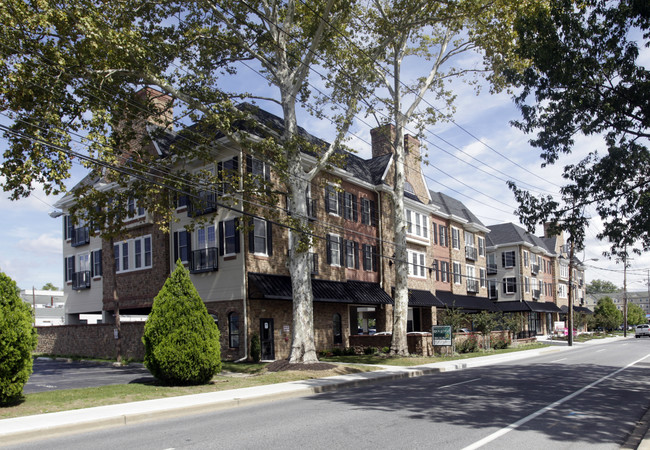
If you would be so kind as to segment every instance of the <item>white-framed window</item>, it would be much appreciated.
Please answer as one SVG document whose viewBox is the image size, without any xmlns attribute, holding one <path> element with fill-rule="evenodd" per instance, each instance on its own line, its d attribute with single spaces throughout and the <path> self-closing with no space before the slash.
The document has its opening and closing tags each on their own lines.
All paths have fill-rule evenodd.
<svg viewBox="0 0 650 450">
<path fill-rule="evenodd" d="M 517 284 L 516 277 L 507 277 L 503 279 L 503 292 L 506 294 L 513 294 L 517 292 Z"/>
<path fill-rule="evenodd" d="M 527 293 L 531 292 L 530 291 L 530 278 L 526 276 L 525 278 L 524 276 L 524 291 Z"/>
<path fill-rule="evenodd" d="M 486 251 L 485 246 L 485 238 L 479 236 L 478 239 L 478 248 L 479 256 L 481 257 L 485 256 Z"/>
<path fill-rule="evenodd" d="M 144 217 L 146 212 L 144 207 L 138 205 L 138 200 L 134 198 L 129 198 L 127 202 L 127 208 L 129 219 L 134 219 Z"/>
<path fill-rule="evenodd" d="M 359 267 L 358 253 L 358 243 L 354 241 L 349 240 L 345 240 L 345 266 L 348 268 L 354 269 Z"/>
<path fill-rule="evenodd" d="M 439 242 L 440 246 L 444 247 L 448 247 L 448 230 L 447 226 L 443 225 L 438 225 L 439 237 Z"/>
<path fill-rule="evenodd" d="M 344 218 L 347 220 L 356 221 L 358 220 L 358 204 L 356 195 L 349 192 L 344 192 L 344 206 L 343 210 L 344 214 Z"/>
<path fill-rule="evenodd" d="M 425 255 L 424 253 L 411 250 L 407 250 L 409 265 L 409 275 L 415 277 L 422 278 L 426 278 Z"/>
<path fill-rule="evenodd" d="M 196 250 L 202 250 L 215 247 L 217 246 L 216 228 L 214 224 L 211 224 L 200 227 L 197 227 L 195 235 L 196 237 Z"/>
<path fill-rule="evenodd" d="M 255 254 L 264 255 L 268 255 L 268 232 L 267 228 L 268 224 L 266 220 L 255 218 L 253 220 L 252 240 L 253 248 L 251 249 Z"/>
<path fill-rule="evenodd" d="M 367 271 L 378 271 L 377 264 L 378 264 L 377 259 L 377 246 L 372 246 L 368 244 L 363 244 L 362 248 L 363 252 L 363 269 Z"/>
<path fill-rule="evenodd" d="M 493 279 L 489 279 L 491 280 L 488 280 L 488 298 L 490 299 L 494 299 L 498 298 L 498 291 L 497 284 L 498 286 L 497 280 Z"/>
<path fill-rule="evenodd" d="M 441 261 L 440 264 L 440 281 L 445 283 L 449 282 L 449 275 L 450 271 L 449 262 L 445 261 Z"/>
<path fill-rule="evenodd" d="M 460 284 L 462 283 L 461 264 L 458 262 L 453 262 L 452 265 L 453 274 L 453 278 L 454 284 Z"/>
<path fill-rule="evenodd" d="M 405 213 L 407 224 L 407 233 L 421 238 L 427 239 L 429 238 L 428 225 L 428 221 L 427 216 L 418 212 L 406 208 Z"/>
<path fill-rule="evenodd" d="M 558 297 L 563 298 L 567 298 L 567 286 L 564 284 L 558 284 Z"/>
<path fill-rule="evenodd" d="M 481 288 L 485 288 L 487 284 L 487 280 L 486 269 L 482 268 L 479 268 L 480 280 L 480 286 Z"/>
<path fill-rule="evenodd" d="M 152 250 L 151 235 L 147 235 L 125 241 L 114 243 L 114 250 L 115 269 L 116 273 L 147 269 L 152 267 Z"/>
<path fill-rule="evenodd" d="M 337 235 L 327 235 L 326 244 L 327 242 L 327 261 L 329 265 L 336 266 L 341 266 L 343 262 L 342 255 L 342 238 Z"/>
<path fill-rule="evenodd" d="M 524 267 L 528 267 L 529 265 L 529 252 L 526 250 L 524 250 L 523 253 L 523 261 Z"/>
<path fill-rule="evenodd" d="M 91 268 L 93 277 L 98 277 L 102 276 L 103 271 L 102 264 L 102 250 L 98 249 L 91 252 Z"/>
<path fill-rule="evenodd" d="M 374 201 L 367 198 L 361 198 L 361 220 L 362 224 L 375 226 L 377 222 L 375 215 L 376 214 L 375 209 L 375 205 Z"/>
<path fill-rule="evenodd" d="M 237 221 L 235 219 L 222 222 L 223 226 L 223 255 L 228 256 L 238 253 L 238 238 Z"/>
<path fill-rule="evenodd" d="M 515 266 L 516 260 L 515 251 L 506 251 L 502 252 L 502 266 L 506 268 L 511 268 Z"/>
<path fill-rule="evenodd" d="M 473 233 L 466 231 L 464 231 L 464 235 L 465 245 L 467 247 L 475 248 L 475 241 L 474 237 L 475 237 Z"/>
<path fill-rule="evenodd" d="M 531 289 L 533 292 L 537 290 L 538 288 L 538 282 L 537 278 L 531 278 Z"/>
<path fill-rule="evenodd" d="M 460 249 L 460 230 L 454 227 L 451 227 L 452 241 L 452 248 L 456 249 Z"/>
<path fill-rule="evenodd" d="M 567 264 L 563 263 L 560 263 L 560 277 L 564 278 L 568 278 L 569 273 L 569 269 Z"/>
<path fill-rule="evenodd" d="M 325 202 L 326 210 L 329 214 L 336 215 L 340 216 L 342 213 L 341 196 L 334 185 L 328 184 L 325 189 Z"/>
</svg>

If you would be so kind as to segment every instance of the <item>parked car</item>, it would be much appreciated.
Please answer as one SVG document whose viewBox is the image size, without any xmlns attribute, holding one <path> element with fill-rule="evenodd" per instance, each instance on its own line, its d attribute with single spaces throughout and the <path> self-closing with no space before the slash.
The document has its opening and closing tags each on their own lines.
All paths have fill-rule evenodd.
<svg viewBox="0 0 650 450">
<path fill-rule="evenodd" d="M 642 336 L 646 336 L 650 337 L 650 325 L 646 324 L 641 324 L 636 326 L 635 331 L 635 338 L 639 338 Z"/>
</svg>

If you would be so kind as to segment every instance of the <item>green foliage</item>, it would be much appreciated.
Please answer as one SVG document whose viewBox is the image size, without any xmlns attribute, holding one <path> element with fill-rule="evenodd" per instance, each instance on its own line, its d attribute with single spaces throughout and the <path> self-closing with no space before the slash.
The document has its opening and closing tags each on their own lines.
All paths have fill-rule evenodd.
<svg viewBox="0 0 650 450">
<path fill-rule="evenodd" d="M 0 405 L 11 404 L 20 399 L 24 386 L 32 372 L 32 353 L 35 349 L 37 344 L 37 333 L 33 326 L 33 317 L 31 307 L 19 297 L 17 284 L 4 273 L 0 272 Z"/>
<path fill-rule="evenodd" d="M 390 352 L 390 347 L 386 346 L 382 348 L 382 353 L 387 354 Z"/>
<path fill-rule="evenodd" d="M 364 350 L 364 354 L 367 355 L 373 355 L 377 353 L 378 351 L 379 350 L 375 347 L 365 347 Z"/>
<path fill-rule="evenodd" d="M 59 290 L 58 287 L 57 287 L 50 282 L 47 282 L 42 288 L 42 290 L 46 290 L 57 291 Z"/>
<path fill-rule="evenodd" d="M 175 385 L 207 384 L 221 369 L 219 331 L 189 277 L 189 273 L 178 260 L 175 270 L 169 277 L 156 297 L 150 314 L 144 329 L 143 342 L 145 346 L 145 365 L 152 375 L 166 384 Z"/>
<path fill-rule="evenodd" d="M 254 363 L 258 363 L 261 358 L 261 343 L 259 335 L 256 333 L 252 335 L 250 343 L 250 356 Z"/>
<path fill-rule="evenodd" d="M 607 293 L 615 293 L 621 290 L 614 284 L 612 282 L 598 279 L 595 279 L 586 285 L 586 294 Z"/>
<path fill-rule="evenodd" d="M 576 207 L 581 212 L 587 204 L 592 204 L 603 222 L 603 230 L 597 237 L 609 239 L 612 254 L 624 256 L 635 244 L 644 250 L 650 249 L 650 194 L 648 180 L 650 157 L 648 151 L 650 91 L 647 87 L 650 80 L 650 71 L 639 57 L 641 48 L 648 45 L 650 22 L 648 18 L 647 1 L 623 0 L 612 2 L 604 0 L 587 0 L 579 3 L 562 0 L 552 0 L 539 7 L 532 7 L 517 20 L 518 41 L 517 56 L 531 62 L 531 67 L 523 72 L 512 72 L 511 80 L 522 87 L 515 100 L 522 113 L 522 120 L 515 125 L 526 132 L 537 134 L 531 144 L 541 151 L 542 165 L 555 164 L 562 155 L 572 153 L 578 135 L 603 137 L 599 152 L 593 151 L 581 160 L 565 166 L 563 175 L 566 181 L 561 193 L 576 203 L 562 204 L 549 197 L 524 196 L 521 190 L 514 191 L 521 206 L 520 219 L 533 221 L 548 220 L 559 223 L 568 208 Z"/>
<path fill-rule="evenodd" d="M 503 329 L 507 330 L 516 338 L 517 334 L 523 329 L 522 316 L 518 314 L 514 313 L 509 313 L 507 314 L 503 314 L 500 319 Z"/>
<path fill-rule="evenodd" d="M 496 327 L 500 318 L 497 313 L 493 313 L 486 311 L 482 311 L 479 313 L 474 315 L 473 318 L 474 328 L 482 334 L 484 339 L 484 348 L 490 348 L 490 341 L 491 333 Z"/>
<path fill-rule="evenodd" d="M 460 309 L 453 306 L 451 308 L 447 308 L 441 313 L 440 323 L 443 325 L 450 325 L 454 334 L 461 328 L 468 323 L 469 315 L 465 313 Z"/>
<path fill-rule="evenodd" d="M 491 347 L 496 350 L 502 349 L 506 349 L 511 343 L 510 339 L 499 336 L 491 341 Z"/>
<path fill-rule="evenodd" d="M 601 327 L 607 330 L 613 330 L 618 328 L 622 324 L 623 320 L 622 312 L 617 309 L 613 301 L 610 297 L 604 297 L 599 300 L 595 309 L 594 310 L 594 315 L 596 326 Z"/>
<path fill-rule="evenodd" d="M 628 303 L 627 318 L 627 323 L 630 325 L 635 325 L 648 323 L 644 310 L 638 305 L 632 303 Z"/>
<path fill-rule="evenodd" d="M 477 352 L 479 349 L 479 336 L 473 333 L 468 334 L 461 342 L 456 344 L 456 351 L 459 353 L 468 353 Z"/>
</svg>

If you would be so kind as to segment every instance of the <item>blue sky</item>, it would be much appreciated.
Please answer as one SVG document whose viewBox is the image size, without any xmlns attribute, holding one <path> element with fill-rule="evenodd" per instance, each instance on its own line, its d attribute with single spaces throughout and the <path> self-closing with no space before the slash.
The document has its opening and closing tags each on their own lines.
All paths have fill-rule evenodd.
<svg viewBox="0 0 650 450">
<path fill-rule="evenodd" d="M 519 223 L 512 213 L 516 207 L 513 197 L 503 180 L 506 174 L 511 178 L 529 183 L 537 190 L 557 192 L 563 165 L 580 159 L 589 152 L 599 147 L 600 141 L 597 137 L 577 137 L 573 154 L 561 160 L 560 164 L 541 169 L 539 151 L 531 148 L 527 142 L 531 138 L 510 125 L 510 121 L 518 119 L 519 114 L 507 93 L 492 95 L 485 88 L 478 97 L 469 86 L 455 81 L 451 86 L 457 96 L 454 123 L 441 123 L 427 129 L 423 144 L 427 147 L 429 165 L 424 166 L 425 177 L 430 189 L 443 192 L 462 201 L 486 225 L 507 222 Z M 61 287 L 63 275 L 62 246 L 62 218 L 52 219 L 48 215 L 59 197 L 47 197 L 38 187 L 31 197 L 12 202 L 0 191 L 0 216 L 5 224 L 0 235 L 0 269 L 13 278 L 22 289 L 39 288 L 49 282 Z M 610 247 L 594 238 L 601 228 L 593 208 L 587 208 L 586 215 L 593 217 L 588 228 L 585 253 L 578 255 L 581 259 L 600 258 L 595 262 L 588 262 L 587 281 L 597 278 L 610 281 L 619 286 L 623 285 L 622 265 L 604 258 L 601 253 Z M 628 273 L 628 291 L 645 290 L 650 264 L 650 254 L 632 256 Z M 373 124 L 370 119 L 357 120 L 351 130 L 349 145 L 362 157 L 370 157 L 370 129 Z M 300 125 L 313 134 L 327 140 L 334 138 L 330 122 L 304 115 L 299 118 Z M 243 68 L 237 81 L 248 80 L 247 86 L 258 86 L 269 94 L 266 84 L 254 71 Z M 76 163 L 68 184 L 70 188 L 86 174 L 85 170 Z M 644 47 L 641 57 L 641 64 L 650 65 L 650 51 Z M 6 147 L 6 141 L 0 138 L 0 148 Z M 465 162 L 481 167 L 484 171 L 478 170 Z M 485 163 L 472 161 L 468 154 Z M 276 112 L 272 106 L 267 109 Z"/>
</svg>

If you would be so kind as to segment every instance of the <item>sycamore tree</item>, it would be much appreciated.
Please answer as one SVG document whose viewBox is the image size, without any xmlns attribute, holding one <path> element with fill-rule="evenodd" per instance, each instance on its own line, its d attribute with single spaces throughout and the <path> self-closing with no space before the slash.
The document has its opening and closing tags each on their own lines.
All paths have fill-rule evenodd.
<svg viewBox="0 0 650 450">
<path fill-rule="evenodd" d="M 203 190 L 215 191 L 215 185 L 228 174 L 238 186 L 231 208 L 253 209 L 244 201 L 252 197 L 242 192 L 245 186 L 257 187 L 255 203 L 278 206 L 277 194 L 288 195 L 291 217 L 279 215 L 293 230 L 288 266 L 294 291 L 291 362 L 317 361 L 313 332 L 313 300 L 307 250 L 310 244 L 306 188 L 325 166 L 343 139 L 356 107 L 355 94 L 364 85 L 347 76 L 344 83 L 319 83 L 346 106 L 332 112 L 336 137 L 330 146 L 306 141 L 298 128 L 297 106 L 327 104 L 313 100 L 321 91 L 310 89 L 313 66 L 324 67 L 335 79 L 335 58 L 340 55 L 354 1 L 165 1 L 161 2 L 69 0 L 59 2 L 10 0 L 0 3 L 0 112 L 11 124 L 2 126 L 8 141 L 0 174 L 4 176 L 3 188 L 15 199 L 27 196 L 38 182 L 48 195 L 64 192 L 72 164 L 80 161 L 90 169 L 89 177 L 74 191 L 75 202 L 70 211 L 74 222 L 89 221 L 106 237 L 123 234 L 122 220 L 135 214 L 128 202 L 135 197 L 163 229 L 174 219 L 174 198 L 183 193 L 200 200 Z M 189 171 L 187 162 L 214 163 L 216 138 L 223 137 L 256 157 L 272 162 L 279 187 L 260 189 L 261 183 L 237 179 L 235 174 Z M 282 124 L 255 121 L 255 107 L 236 107 L 243 100 L 269 102 L 281 109 Z M 245 85 L 238 76 L 247 64 L 262 75 L 270 93 L 250 93 L 256 83 Z M 176 139 L 169 155 L 160 158 L 150 141 L 169 140 L 173 128 Z M 316 164 L 305 163 L 304 151 L 316 157 Z M 155 88 L 139 96 L 142 87 Z"/>
<path fill-rule="evenodd" d="M 406 336 L 408 306 L 406 224 L 404 205 L 405 162 L 406 151 L 404 141 L 407 128 L 417 131 L 411 134 L 420 134 L 425 128 L 449 117 L 454 96 L 447 86 L 449 80 L 458 78 L 475 81 L 474 75 L 485 75 L 496 92 L 505 86 L 501 74 L 506 67 L 521 71 L 522 63 L 511 52 L 516 36 L 513 27 L 515 17 L 529 6 L 530 1 L 493 0 L 433 2 L 426 0 L 373 0 L 365 10 L 362 20 L 365 32 L 360 34 L 360 47 L 374 51 L 381 45 L 379 56 L 373 60 L 373 83 L 377 90 L 375 96 L 367 98 L 366 110 L 376 118 L 379 124 L 393 124 L 395 132 L 391 137 L 394 156 L 394 175 L 391 181 L 392 189 L 388 194 L 392 202 L 392 230 L 394 244 L 395 300 L 392 329 L 391 354 L 406 355 L 408 351 Z M 475 65 L 463 57 L 475 51 L 483 56 L 484 64 Z"/>
<path fill-rule="evenodd" d="M 650 171 L 649 132 L 650 73 L 640 60 L 640 52 L 649 45 L 650 23 L 647 2 L 636 0 L 590 0 L 578 2 L 566 0 L 552 0 L 542 7 L 533 8 L 517 22 L 517 29 L 522 36 L 518 43 L 517 54 L 531 63 L 527 70 L 509 74 L 509 80 L 523 88 L 514 99 L 522 114 L 522 119 L 514 124 L 525 132 L 537 134 L 530 144 L 541 152 L 542 166 L 558 163 L 563 156 L 574 152 L 577 136 L 602 138 L 581 161 L 564 166 L 564 201 L 547 196 L 535 197 L 512 185 L 521 206 L 519 213 L 521 219 L 530 223 L 548 221 L 562 222 L 564 217 L 589 205 L 595 208 L 604 226 L 598 237 L 609 240 L 611 246 L 609 254 L 625 258 L 632 247 L 637 252 L 650 249 Z"/>
<path fill-rule="evenodd" d="M 605 293 L 615 293 L 621 290 L 613 283 L 609 281 L 605 280 L 595 279 L 586 285 L 586 294 Z"/>
</svg>

